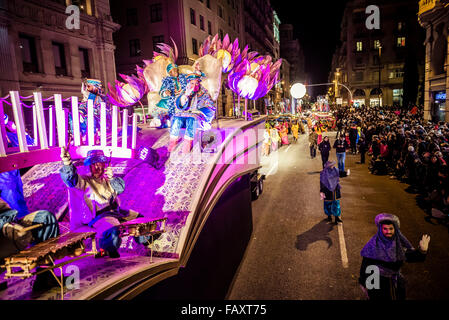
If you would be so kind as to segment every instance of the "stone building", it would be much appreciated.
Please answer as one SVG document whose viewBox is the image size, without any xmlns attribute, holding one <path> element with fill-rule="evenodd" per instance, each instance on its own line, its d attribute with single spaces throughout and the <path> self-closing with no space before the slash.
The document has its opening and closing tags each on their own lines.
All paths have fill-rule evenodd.
<svg viewBox="0 0 449 320">
<path fill-rule="evenodd" d="M 172 45 L 170 38 L 174 39 L 179 51 L 177 64 L 191 64 L 198 57 L 198 51 L 202 43 L 209 35 L 213 36 L 218 33 L 222 40 L 227 33 L 232 40 L 239 38 L 241 44 L 244 45 L 243 10 L 242 0 L 129 0 L 125 2 L 112 2 L 111 12 L 113 17 L 122 27 L 114 36 L 114 41 L 117 46 L 116 54 L 117 72 L 127 74 L 135 74 L 135 65 L 143 65 L 142 59 L 151 59 L 157 44 L 162 42 Z M 218 115 L 229 114 L 233 104 L 233 97 L 232 92 L 223 86 L 222 91 L 218 99 L 217 106 Z"/>
<path fill-rule="evenodd" d="M 35 91 L 41 91 L 44 98 L 60 92 L 64 97 L 75 95 L 81 96 L 80 92 L 82 79 L 86 77 L 96 78 L 102 81 L 104 86 L 109 82 L 113 83 L 116 78 L 114 52 L 113 33 L 119 29 L 119 25 L 113 22 L 110 13 L 109 0 L 0 0 L 0 75 L 0 97 L 8 94 L 10 90 L 19 90 L 22 96 L 29 96 Z M 70 15 L 66 13 L 66 8 L 70 5 L 77 5 L 80 10 L 79 29 L 68 29 L 66 23 Z"/>
<path fill-rule="evenodd" d="M 418 103 L 420 99 L 419 93 L 424 81 L 424 35 L 416 19 L 417 3 L 413 0 L 388 1 L 384 0 L 371 1 L 359 0 L 353 0 L 347 2 L 341 26 L 340 44 L 337 48 L 332 61 L 332 70 L 329 77 L 329 82 L 336 81 L 347 86 L 351 90 L 354 105 L 396 105 L 408 107 L 409 105 Z M 369 16 L 366 12 L 366 8 L 370 5 L 378 5 L 380 15 L 380 29 L 368 29 L 365 22 Z M 333 87 L 331 95 L 342 99 L 344 106 L 349 103 L 350 95 L 343 87 L 337 86 L 336 91 Z"/>
<path fill-rule="evenodd" d="M 306 82 L 305 63 L 304 53 L 301 47 L 298 39 L 294 38 L 294 30 L 293 25 L 289 24 L 282 24 L 280 28 L 281 40 L 281 57 L 287 59 L 291 65 L 290 74 L 291 83 L 299 82 L 304 83 Z"/>
<path fill-rule="evenodd" d="M 448 53 L 449 31 L 449 1 L 427 0 L 421 0 L 419 3 L 419 11 L 418 15 L 420 24 L 424 28 L 426 33 L 425 44 L 425 78 L 424 101 L 424 116 L 426 120 L 441 121 L 449 122 L 449 101 L 448 97 L 449 93 L 449 57 Z"/>
</svg>

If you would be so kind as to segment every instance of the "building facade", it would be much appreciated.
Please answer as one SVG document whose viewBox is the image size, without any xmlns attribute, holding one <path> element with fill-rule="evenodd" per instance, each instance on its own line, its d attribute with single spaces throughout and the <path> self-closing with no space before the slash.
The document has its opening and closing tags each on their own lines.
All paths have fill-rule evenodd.
<svg viewBox="0 0 449 320">
<path fill-rule="evenodd" d="M 83 78 L 95 78 L 101 80 L 104 86 L 109 82 L 114 83 L 116 76 L 114 53 L 115 48 L 112 35 L 120 26 L 113 22 L 110 13 L 109 0 L 0 0 L 0 53 L 2 57 L 0 61 L 0 97 L 8 94 L 10 90 L 19 90 L 22 96 L 28 96 L 37 91 L 41 91 L 44 98 L 60 92 L 63 96 L 80 95 L 81 83 Z M 68 5 L 77 5 L 80 10 L 79 29 L 73 28 L 67 28 L 66 22 L 70 15 L 65 13 Z"/>
<path fill-rule="evenodd" d="M 410 0 L 391 1 L 383 0 L 374 1 L 352 0 L 346 6 L 341 26 L 340 44 L 337 48 L 332 61 L 332 69 L 328 81 L 346 85 L 351 92 L 354 104 L 371 106 L 382 105 L 395 105 L 407 107 L 411 104 L 419 103 L 422 98 L 419 92 L 423 89 L 424 77 L 424 35 L 416 19 L 417 2 Z M 380 29 L 367 29 L 366 21 L 370 15 L 366 13 L 366 9 L 370 4 L 379 6 L 380 22 Z M 351 95 L 344 87 L 337 85 L 331 87 L 331 96 L 341 101 L 343 105 L 348 105 Z"/>
<path fill-rule="evenodd" d="M 125 74 L 135 74 L 135 65 L 143 65 L 142 60 L 151 59 L 158 43 L 166 43 L 172 45 L 170 38 L 176 43 L 179 52 L 177 63 L 181 65 L 192 65 L 198 56 L 200 45 L 210 35 L 219 34 L 221 40 L 227 33 L 232 41 L 239 37 L 239 43 L 244 44 L 243 13 L 243 2 L 239 0 L 129 0 L 125 2 L 113 2 L 111 9 L 113 18 L 123 27 L 114 36 L 114 41 L 117 46 L 116 54 L 117 72 Z M 232 91 L 223 86 L 222 91 L 218 99 L 217 106 L 218 115 L 229 115 L 232 110 L 234 99 Z"/>
<path fill-rule="evenodd" d="M 425 0 L 427 1 L 419 1 L 419 11 L 418 15 L 420 24 L 424 28 L 426 33 L 425 46 L 425 78 L 424 101 L 424 118 L 428 120 L 449 122 L 449 99 L 447 98 L 449 94 L 449 56 L 448 52 L 449 34 L 449 1 Z"/>
<path fill-rule="evenodd" d="M 290 70 L 290 75 L 291 83 L 299 82 L 304 83 L 307 81 L 305 70 L 305 62 L 304 53 L 300 45 L 299 40 L 294 37 L 294 30 L 293 25 L 289 24 L 282 24 L 280 27 L 281 49 L 281 57 L 286 59 L 289 61 L 291 69 Z"/>
</svg>

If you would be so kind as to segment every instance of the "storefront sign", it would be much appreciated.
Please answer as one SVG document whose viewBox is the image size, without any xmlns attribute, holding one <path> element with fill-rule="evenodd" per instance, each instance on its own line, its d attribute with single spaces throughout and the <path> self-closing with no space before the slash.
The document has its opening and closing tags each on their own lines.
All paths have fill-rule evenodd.
<svg viewBox="0 0 449 320">
<path fill-rule="evenodd" d="M 418 14 L 420 15 L 425 12 L 433 9 L 439 1 L 440 0 L 420 0 L 419 5 L 419 12 Z"/>
<path fill-rule="evenodd" d="M 446 92 L 442 91 L 443 92 L 437 92 L 435 95 L 435 100 L 446 100 Z"/>
</svg>

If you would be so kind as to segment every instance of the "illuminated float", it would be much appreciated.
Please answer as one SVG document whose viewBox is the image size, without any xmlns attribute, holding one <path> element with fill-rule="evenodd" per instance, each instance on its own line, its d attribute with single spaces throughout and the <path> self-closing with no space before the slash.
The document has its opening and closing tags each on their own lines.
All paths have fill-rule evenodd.
<svg viewBox="0 0 449 320">
<path fill-rule="evenodd" d="M 170 129 L 153 128 L 149 123 L 138 123 L 138 113 L 128 114 L 128 107 L 137 106 L 136 111 L 142 108 L 141 100 L 146 96 L 148 101 L 147 112 L 142 111 L 143 115 L 168 113 L 168 109 L 162 109 L 157 106 L 162 98 L 160 91 L 164 78 L 168 77 L 167 66 L 176 62 L 177 50 L 174 45 L 159 44 L 160 51 L 132 76 L 121 75 L 122 80 L 109 85 L 108 99 L 99 103 L 98 127 L 95 126 L 94 102 L 87 102 L 87 122 L 86 139 L 82 138 L 79 118 L 74 116 L 71 138 L 67 133 L 68 114 L 79 114 L 78 97 L 63 98 L 60 94 L 44 99 L 38 92 L 33 95 L 33 138 L 38 140 L 36 146 L 27 146 L 24 123 L 32 109 L 23 108 L 25 99 L 15 91 L 0 100 L 0 117 L 5 111 L 16 124 L 19 147 L 14 149 L 5 145 L 5 125 L 0 123 L 0 172 L 28 168 L 22 177 L 24 193 L 30 211 L 43 209 L 52 212 L 59 221 L 61 236 L 52 242 L 44 242 L 32 251 L 33 257 L 27 260 L 27 252 L 5 257 L 0 282 L 6 283 L 8 290 L 0 290 L 0 299 L 131 299 L 141 294 L 148 297 L 169 298 L 173 292 L 184 298 L 205 298 L 201 293 L 207 293 L 208 298 L 224 298 L 233 276 L 243 256 L 252 231 L 251 193 L 255 187 L 252 181 L 259 179 L 260 157 L 263 145 L 266 117 L 255 117 L 249 121 L 234 118 L 214 120 L 215 116 L 202 117 L 204 113 L 195 118 L 199 124 L 190 153 L 175 147 L 169 153 Z M 122 178 L 126 186 L 125 191 L 119 196 L 120 207 L 140 213 L 143 217 L 121 224 L 118 228 L 122 243 L 119 249 L 120 259 L 92 257 L 99 250 L 94 240 L 96 232 L 84 224 L 79 214 L 84 210 L 83 193 L 68 189 L 59 175 L 62 164 L 60 156 L 62 148 L 66 148 L 73 164 L 82 175 L 88 172 L 82 160 L 94 151 L 105 155 L 115 175 Z M 263 97 L 277 81 L 281 61 L 273 62 L 271 57 L 248 51 L 248 46 L 241 52 L 237 38 L 233 43 L 227 35 L 222 41 L 218 36 L 206 38 L 200 49 L 200 56 L 192 66 L 178 66 L 179 72 L 194 79 L 201 78 L 201 84 L 215 104 L 218 98 L 223 79 L 227 78 L 230 88 L 243 99 L 255 99 Z M 45 291 L 35 295 L 29 290 L 36 276 L 36 267 L 45 265 L 59 278 L 61 270 L 67 277 L 73 269 L 80 270 L 79 286 Z M 154 236 L 148 244 L 137 244 L 133 238 L 140 235 Z M 198 277 L 202 278 L 194 287 L 182 285 Z M 52 105 L 47 108 L 42 102 L 51 99 Z M 185 106 L 185 99 L 176 105 Z M 171 276 L 173 281 L 163 281 Z M 14 270 L 19 264 L 21 271 Z"/>
</svg>

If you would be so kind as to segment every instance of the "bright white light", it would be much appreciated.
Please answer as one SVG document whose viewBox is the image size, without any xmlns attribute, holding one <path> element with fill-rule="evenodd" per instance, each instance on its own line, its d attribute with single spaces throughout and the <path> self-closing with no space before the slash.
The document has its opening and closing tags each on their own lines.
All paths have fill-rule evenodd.
<svg viewBox="0 0 449 320">
<path fill-rule="evenodd" d="M 296 99 L 300 99 L 304 97 L 306 93 L 306 88 L 303 84 L 299 83 L 297 83 L 293 85 L 290 92 L 292 96 Z"/>
<path fill-rule="evenodd" d="M 244 76 L 238 83 L 238 88 L 241 92 L 241 96 L 247 98 L 251 99 L 254 95 L 258 87 L 258 81 L 254 78 L 250 76 Z"/>
</svg>

